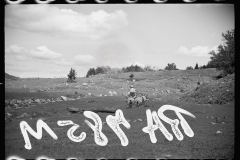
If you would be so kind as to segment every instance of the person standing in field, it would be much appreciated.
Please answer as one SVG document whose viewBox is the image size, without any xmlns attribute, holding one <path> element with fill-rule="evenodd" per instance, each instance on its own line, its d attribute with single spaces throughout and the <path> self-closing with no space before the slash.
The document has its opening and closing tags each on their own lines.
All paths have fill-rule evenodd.
<svg viewBox="0 0 240 160">
<path fill-rule="evenodd" d="M 133 85 L 130 85 L 130 87 L 129 96 L 134 97 L 136 96 L 136 91 L 134 87 L 133 89 Z"/>
</svg>

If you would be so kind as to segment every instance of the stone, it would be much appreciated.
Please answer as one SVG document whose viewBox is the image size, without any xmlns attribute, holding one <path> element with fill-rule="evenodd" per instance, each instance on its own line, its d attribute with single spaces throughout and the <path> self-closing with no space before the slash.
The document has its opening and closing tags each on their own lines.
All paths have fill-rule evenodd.
<svg viewBox="0 0 240 160">
<path fill-rule="evenodd" d="M 14 99 L 10 101 L 10 104 L 15 104 L 17 100 L 15 99 Z"/>
<path fill-rule="evenodd" d="M 67 97 L 63 96 L 61 96 L 61 98 L 62 100 L 67 101 L 69 99 Z"/>
<path fill-rule="evenodd" d="M 11 103 L 9 101 L 5 100 L 5 106 L 7 106 Z"/>
<path fill-rule="evenodd" d="M 83 86 L 87 86 L 89 84 L 87 83 L 83 83 Z"/>
<path fill-rule="evenodd" d="M 35 99 L 35 103 L 36 101 L 39 105 L 41 102 L 39 99 Z"/>
<path fill-rule="evenodd" d="M 21 100 L 17 100 L 16 103 L 21 103 Z"/>
<path fill-rule="evenodd" d="M 170 91 L 168 90 L 165 91 L 168 93 L 170 93 Z"/>
<path fill-rule="evenodd" d="M 23 114 L 17 117 L 17 119 L 26 117 L 30 117 L 31 116 L 26 113 L 23 113 Z"/>
</svg>

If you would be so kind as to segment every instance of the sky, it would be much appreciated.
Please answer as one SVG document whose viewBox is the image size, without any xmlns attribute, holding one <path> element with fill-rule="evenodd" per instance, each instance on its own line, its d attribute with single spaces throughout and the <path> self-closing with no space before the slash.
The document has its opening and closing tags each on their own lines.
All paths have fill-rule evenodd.
<svg viewBox="0 0 240 160">
<path fill-rule="evenodd" d="M 168 63 L 175 63 L 177 68 L 184 69 L 188 66 L 195 67 L 197 62 L 199 66 L 206 65 L 210 58 L 209 52 L 213 50 L 217 51 L 219 45 L 224 43 L 222 39 L 222 33 L 235 28 L 235 23 L 234 4 L 72 4 L 32 4 L 30 5 L 6 5 L 5 8 L 5 72 L 11 75 L 23 78 L 31 77 L 48 78 L 66 77 L 72 67 L 77 71 L 77 77 L 84 77 L 90 68 L 101 66 L 109 66 L 112 68 L 120 68 L 129 66 L 134 63 L 143 66 L 149 65 L 160 69 L 164 69 Z"/>
</svg>

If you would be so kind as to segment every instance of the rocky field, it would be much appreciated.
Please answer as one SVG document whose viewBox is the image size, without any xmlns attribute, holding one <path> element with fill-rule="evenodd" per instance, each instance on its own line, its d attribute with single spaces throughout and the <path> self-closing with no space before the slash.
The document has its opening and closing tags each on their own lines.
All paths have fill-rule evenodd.
<svg viewBox="0 0 240 160">
<path fill-rule="evenodd" d="M 100 75 L 92 76 L 89 78 L 77 78 L 75 83 L 67 83 L 67 78 L 57 78 L 53 79 L 45 78 L 5 79 L 5 153 L 6 157 L 16 155 L 22 158 L 36 158 L 40 156 L 46 156 L 52 158 L 66 158 L 70 157 L 85 158 L 132 158 L 215 158 L 234 158 L 234 146 L 235 130 L 234 126 L 235 74 L 218 79 L 215 77 L 221 72 L 214 69 L 201 69 L 203 70 L 171 71 L 158 71 L 138 73 L 134 73 L 134 82 L 128 80 L 131 73 Z M 146 110 L 157 111 L 161 106 L 167 104 L 179 107 L 188 111 L 196 117 L 195 119 L 184 115 L 184 117 L 194 132 L 194 137 L 189 137 L 185 135 L 181 127 L 179 127 L 185 137 L 181 142 L 174 137 L 173 141 L 168 141 L 163 135 L 159 129 L 155 131 L 156 137 L 158 141 L 154 145 L 150 140 L 149 135 L 143 132 L 141 129 L 147 126 Z M 106 123 L 106 116 L 115 113 L 107 112 L 96 112 L 101 118 L 103 122 L 103 132 L 108 138 L 108 143 L 105 147 L 97 145 L 94 140 L 93 130 L 83 121 L 86 119 L 91 120 L 84 116 L 82 111 L 90 110 L 95 112 L 101 110 L 111 110 L 116 111 L 117 109 L 121 110 L 131 126 L 130 130 L 121 125 L 120 126 L 128 138 L 129 142 L 129 146 L 122 146 L 118 137 Z M 38 119 L 43 119 L 60 139 L 54 140 L 47 132 L 43 131 L 43 137 L 39 140 L 30 135 L 30 139 L 32 146 L 31 150 L 24 149 L 25 142 L 19 125 L 21 121 L 26 121 L 36 132 L 36 123 Z M 128 109 L 125 97 L 121 94 L 127 94 L 131 83 L 138 93 L 148 93 L 150 100 L 141 106 Z M 84 131 L 87 135 L 84 141 L 77 143 L 70 140 L 67 136 L 67 132 L 70 126 L 61 127 L 56 124 L 60 120 L 70 120 L 80 125 L 80 128 L 74 132 L 75 137 Z M 176 114 L 172 111 L 165 111 L 165 115 L 172 119 L 177 118 Z M 171 127 L 168 123 L 162 122 L 168 131 L 172 133 Z"/>
</svg>

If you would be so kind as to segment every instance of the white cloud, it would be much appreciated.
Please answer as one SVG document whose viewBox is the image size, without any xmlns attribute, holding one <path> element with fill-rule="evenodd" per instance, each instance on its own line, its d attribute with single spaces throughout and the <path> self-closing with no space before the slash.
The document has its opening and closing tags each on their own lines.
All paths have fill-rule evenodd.
<svg viewBox="0 0 240 160">
<path fill-rule="evenodd" d="M 60 9 L 54 6 L 44 5 L 22 5 L 16 6 L 11 5 L 6 7 L 5 16 L 5 21 L 6 27 L 14 28 L 26 31 L 36 32 L 41 33 L 45 33 L 45 34 L 57 36 L 62 35 L 75 35 L 86 36 L 92 38 L 98 38 L 105 35 L 114 30 L 120 29 L 128 24 L 127 15 L 124 11 L 118 10 L 112 13 L 108 13 L 103 10 L 99 10 L 95 12 L 91 12 L 91 14 L 87 15 L 81 14 L 83 13 L 76 12 L 70 9 Z"/>
<path fill-rule="evenodd" d="M 216 51 L 217 51 L 217 46 L 215 46 L 211 48 L 208 46 L 196 46 L 190 49 L 187 48 L 183 46 L 181 46 L 176 53 L 179 54 L 187 55 L 190 56 L 205 57 L 210 57 L 210 55 L 208 53 L 213 50 Z"/>
<path fill-rule="evenodd" d="M 56 59 L 62 57 L 62 54 L 60 53 L 54 52 L 49 49 L 45 46 L 39 46 L 35 52 L 35 50 L 31 50 L 28 55 L 36 59 L 48 60 L 49 59 Z"/>
<path fill-rule="evenodd" d="M 84 66 L 89 65 L 94 63 L 95 59 L 93 56 L 89 55 L 78 55 L 74 57 L 74 64 L 78 65 L 79 66 Z"/>
<path fill-rule="evenodd" d="M 45 46 L 40 46 L 35 49 L 37 50 L 30 50 L 26 48 L 18 46 L 19 45 L 12 45 L 8 47 L 7 46 L 5 50 L 6 54 L 6 59 L 7 61 L 12 59 L 13 58 L 18 61 L 23 61 L 38 60 L 50 62 L 53 64 L 55 64 L 63 66 L 68 66 L 73 65 L 73 62 L 70 62 L 63 58 L 63 54 L 61 53 L 55 52 L 51 50 Z"/>
</svg>

